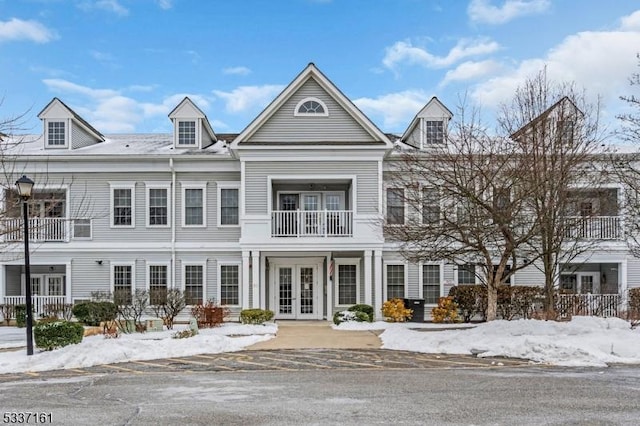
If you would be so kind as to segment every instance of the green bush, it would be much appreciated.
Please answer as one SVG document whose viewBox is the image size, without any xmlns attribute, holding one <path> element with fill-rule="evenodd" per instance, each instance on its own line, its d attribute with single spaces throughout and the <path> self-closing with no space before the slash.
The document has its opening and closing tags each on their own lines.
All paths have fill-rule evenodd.
<svg viewBox="0 0 640 426">
<path fill-rule="evenodd" d="M 16 305 L 15 307 L 16 323 L 17 327 L 18 327 L 22 328 L 26 326 L 26 305 Z"/>
<path fill-rule="evenodd" d="M 368 314 L 364 312 L 360 311 L 354 311 L 348 310 L 346 311 L 339 311 L 334 313 L 333 320 L 334 324 L 338 325 L 344 322 L 354 321 L 357 322 L 370 322 L 370 318 Z"/>
<path fill-rule="evenodd" d="M 372 322 L 374 318 L 374 309 L 372 306 L 365 304 L 356 304 L 347 309 L 349 310 L 348 311 L 365 313 L 368 317 L 368 322 Z"/>
<path fill-rule="evenodd" d="M 457 305 L 463 320 L 466 323 L 470 322 L 472 318 L 478 314 L 483 314 L 486 310 L 483 306 L 483 298 L 486 299 L 486 288 L 481 285 L 460 285 L 450 288 L 449 295 Z"/>
<path fill-rule="evenodd" d="M 274 311 L 259 309 L 245 309 L 240 312 L 240 322 L 243 324 L 262 324 L 272 319 L 274 315 Z"/>
<path fill-rule="evenodd" d="M 112 321 L 116 319 L 117 313 L 117 307 L 114 303 L 106 301 L 99 302 L 85 302 L 74 305 L 71 311 L 78 321 L 86 325 L 93 326 L 98 326 L 102 322 Z"/>
<path fill-rule="evenodd" d="M 39 322 L 35 325 L 33 334 L 36 346 L 41 349 L 49 351 L 54 349 L 72 344 L 76 344 L 82 341 L 84 333 L 84 328 L 81 324 L 62 320 L 57 321 L 45 321 Z"/>
</svg>

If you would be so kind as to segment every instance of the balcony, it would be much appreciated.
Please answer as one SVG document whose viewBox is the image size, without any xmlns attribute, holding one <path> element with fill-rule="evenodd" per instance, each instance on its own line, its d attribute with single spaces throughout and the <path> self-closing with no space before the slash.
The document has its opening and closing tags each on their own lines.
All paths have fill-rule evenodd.
<svg viewBox="0 0 640 426">
<path fill-rule="evenodd" d="M 38 318 L 42 315 L 48 315 L 52 309 L 62 310 L 65 304 L 69 303 L 66 296 L 44 296 L 34 295 L 32 298 L 32 307 L 36 318 Z M 5 296 L 0 298 L 0 304 L 13 306 L 20 305 L 24 305 L 26 302 L 26 296 Z M 12 312 L 12 317 L 15 317 L 15 312 Z"/>
<path fill-rule="evenodd" d="M 617 240 L 622 238 L 621 221 L 620 216 L 591 216 L 587 217 L 577 216 L 569 216 L 565 218 L 565 236 L 569 238 L 599 240 Z"/>
<path fill-rule="evenodd" d="M 31 218 L 29 221 L 29 240 L 35 242 L 63 242 L 68 240 L 67 224 L 69 220 L 65 218 Z M 6 218 L 4 221 L 3 235 L 6 242 L 20 242 L 24 240 L 23 218 Z"/>
<path fill-rule="evenodd" d="M 349 237 L 353 236 L 353 212 L 344 210 L 298 210 L 294 211 L 271 211 L 271 237 Z"/>
</svg>

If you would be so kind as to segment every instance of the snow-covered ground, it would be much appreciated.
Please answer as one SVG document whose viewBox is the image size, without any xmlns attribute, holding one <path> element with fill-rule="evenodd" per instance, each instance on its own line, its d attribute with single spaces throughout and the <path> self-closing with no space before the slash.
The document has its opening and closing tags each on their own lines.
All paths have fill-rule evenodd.
<svg viewBox="0 0 640 426">
<path fill-rule="evenodd" d="M 571 322 L 558 322 L 533 320 L 497 321 L 472 326 L 465 324 L 369 323 L 346 323 L 332 327 L 337 330 L 385 330 L 381 335 L 382 348 L 426 353 L 467 354 L 480 352 L 480 356 L 499 356 L 520 358 L 542 363 L 567 366 L 605 366 L 612 363 L 629 363 L 640 364 L 640 329 L 631 330 L 628 322 L 614 318 L 575 317 Z M 94 365 L 135 360 L 146 360 L 202 354 L 238 351 L 257 342 L 273 338 L 278 329 L 276 324 L 253 326 L 228 323 L 218 328 L 201 330 L 197 336 L 184 339 L 172 339 L 171 335 L 185 326 L 179 327 L 172 331 L 126 334 L 116 339 L 105 339 L 102 335 L 85 337 L 82 343 L 47 352 L 41 352 L 36 348 L 33 356 L 27 358 L 25 348 L 0 352 L 0 374 L 33 371 L 86 367 Z M 0 327 L 0 349 L 24 346 L 26 333 L 24 328 Z"/>
<path fill-rule="evenodd" d="M 531 320 L 497 321 L 480 324 L 472 329 L 437 331 L 417 331 L 407 329 L 405 325 L 387 328 L 380 336 L 383 343 L 383 348 L 428 353 L 457 354 L 481 353 L 477 356 L 492 357 L 499 356 L 519 358 L 547 364 L 567 366 L 604 366 L 613 363 L 640 364 L 640 329 L 631 330 L 629 323 L 617 318 L 574 317 L 571 322 L 562 322 Z"/>
<path fill-rule="evenodd" d="M 138 360 L 147 360 L 195 355 L 238 351 L 255 343 L 273 338 L 278 329 L 276 324 L 259 325 L 242 325 L 229 323 L 217 328 L 201 329 L 198 335 L 189 338 L 175 339 L 171 337 L 176 331 L 183 330 L 186 326 L 176 326 L 174 331 L 123 334 L 116 339 L 106 339 L 101 335 L 85 337 L 81 343 L 46 352 L 42 352 L 34 347 L 34 355 L 27 357 L 25 349 L 0 353 L 0 374 L 30 371 L 39 371 L 86 367 L 96 365 Z M 0 348 L 13 348 L 26 345 L 26 328 L 0 327 Z"/>
</svg>

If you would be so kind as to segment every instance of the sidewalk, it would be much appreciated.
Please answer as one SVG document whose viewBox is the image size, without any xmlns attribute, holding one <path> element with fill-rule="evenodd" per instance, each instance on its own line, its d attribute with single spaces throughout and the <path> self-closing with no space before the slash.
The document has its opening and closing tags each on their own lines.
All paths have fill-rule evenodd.
<svg viewBox="0 0 640 426">
<path fill-rule="evenodd" d="M 326 321 L 282 321 L 277 321 L 278 331 L 275 338 L 249 346 L 245 350 L 295 349 L 378 349 L 382 346 L 378 334 L 383 331 L 338 331 L 331 328 L 331 323 Z"/>
</svg>

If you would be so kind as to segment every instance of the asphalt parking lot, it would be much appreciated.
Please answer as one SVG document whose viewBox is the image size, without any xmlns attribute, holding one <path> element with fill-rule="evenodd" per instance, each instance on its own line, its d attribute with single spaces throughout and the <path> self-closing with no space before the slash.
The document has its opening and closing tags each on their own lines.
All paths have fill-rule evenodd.
<svg viewBox="0 0 640 426">
<path fill-rule="evenodd" d="M 137 374 L 146 374 L 174 372 L 193 373 L 206 371 L 210 372 L 221 371 L 227 372 L 234 371 L 244 372 L 251 371 L 288 371 L 338 369 L 358 369 L 381 370 L 406 369 L 484 369 L 526 366 L 530 363 L 525 360 L 498 358 L 479 358 L 463 355 L 439 355 L 379 349 L 294 349 L 264 350 L 217 354 L 210 354 L 143 361 L 135 361 L 82 368 L 37 372 L 31 372 L 0 375 L 0 384 L 21 379 L 75 377 L 84 375 L 120 373 Z"/>
</svg>

